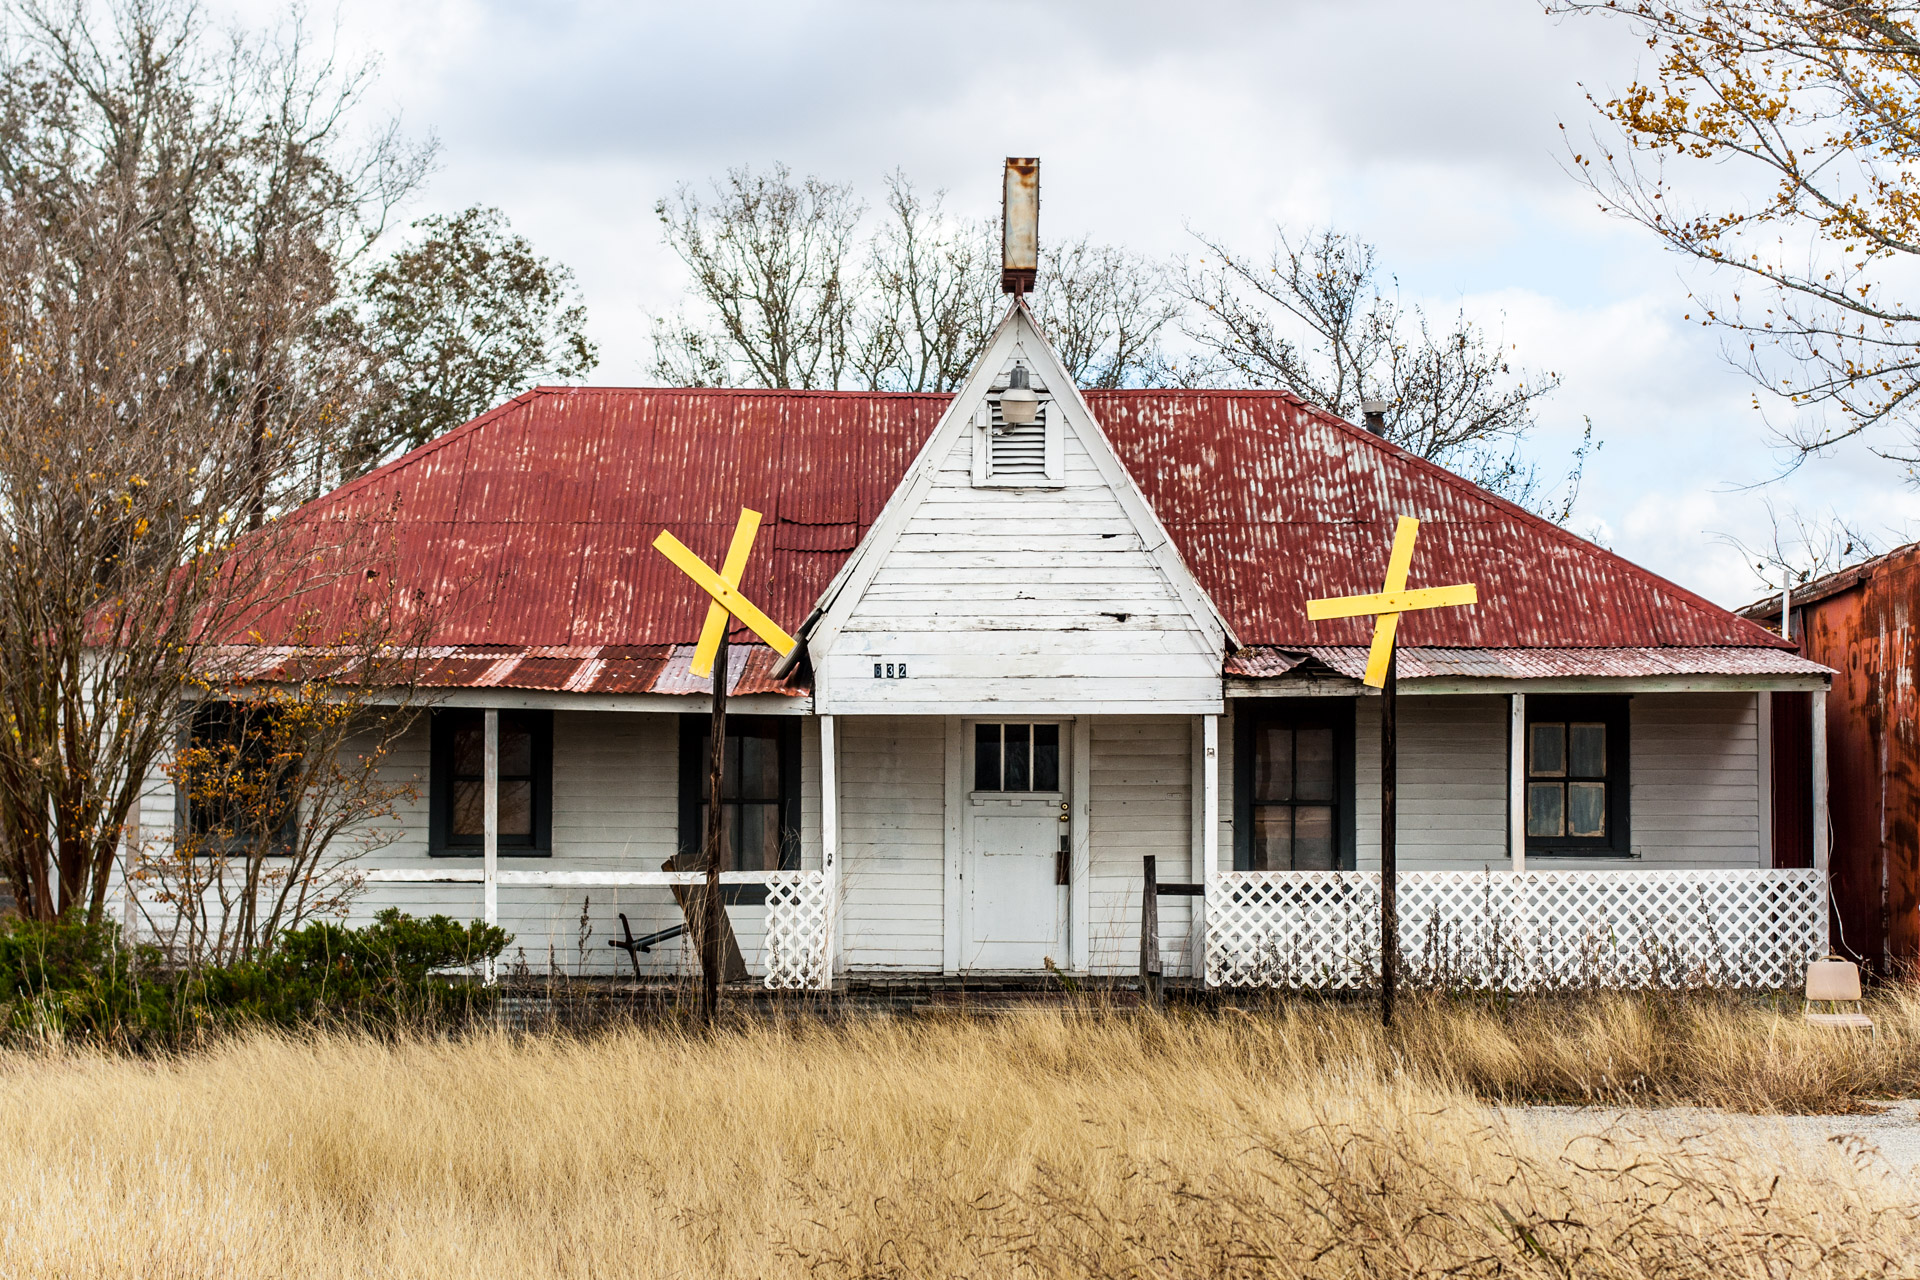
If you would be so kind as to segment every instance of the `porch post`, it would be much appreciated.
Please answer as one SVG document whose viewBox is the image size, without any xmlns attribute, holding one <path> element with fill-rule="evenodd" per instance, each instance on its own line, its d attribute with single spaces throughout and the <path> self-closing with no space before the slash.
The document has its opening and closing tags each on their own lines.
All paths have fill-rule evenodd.
<svg viewBox="0 0 1920 1280">
<path fill-rule="evenodd" d="M 1526 758 L 1526 694 L 1519 692 L 1510 695 L 1509 789 L 1508 833 L 1511 870 L 1515 873 L 1525 872 L 1526 829 L 1525 822 Z"/>
<path fill-rule="evenodd" d="M 1202 943 L 1200 950 L 1200 974 L 1203 986 L 1207 985 L 1205 933 L 1210 926 L 1207 895 L 1212 892 L 1219 870 L 1219 716 L 1211 714 L 1203 717 L 1203 775 L 1201 829 L 1202 871 L 1202 895 L 1196 903 L 1194 928 L 1200 932 Z"/>
<path fill-rule="evenodd" d="M 1813 865 L 1824 874 L 1828 872 L 1830 863 L 1829 795 L 1827 712 L 1827 691 L 1822 689 L 1812 692 L 1811 737 L 1812 771 Z"/>
<path fill-rule="evenodd" d="M 497 710 L 489 708 L 484 713 L 483 792 L 483 912 L 486 925 L 497 925 L 498 909 L 498 799 L 499 719 Z M 495 979 L 495 964 L 490 958 L 486 965 L 486 980 L 490 985 Z"/>
<path fill-rule="evenodd" d="M 822 989 L 831 989 L 839 940 L 837 921 L 839 904 L 838 891 L 838 867 L 839 803 L 835 721 L 833 715 L 821 715 L 819 719 L 821 763 L 821 831 L 822 865 L 826 893 L 825 956 Z"/>
</svg>

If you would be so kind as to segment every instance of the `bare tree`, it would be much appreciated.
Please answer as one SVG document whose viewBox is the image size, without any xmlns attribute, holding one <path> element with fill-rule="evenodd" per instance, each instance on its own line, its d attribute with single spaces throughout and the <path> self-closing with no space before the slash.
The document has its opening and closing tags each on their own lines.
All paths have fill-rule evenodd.
<svg viewBox="0 0 1920 1280">
<path fill-rule="evenodd" d="M 1183 301 L 1172 291 L 1160 266 L 1118 247 L 1096 244 L 1084 236 L 1053 249 L 1044 245 L 1033 299 L 1041 327 L 1079 387 L 1105 389 L 1144 385 L 1159 379 L 1164 369 L 1158 342 L 1163 329 L 1183 312 Z"/>
<path fill-rule="evenodd" d="M 870 390 L 954 391 L 971 370 L 1004 309 L 996 244 L 987 225 L 946 217 L 943 191 L 923 200 L 904 173 L 897 170 L 887 178 L 886 221 L 869 242 L 867 264 L 851 360 L 853 371 Z"/>
<path fill-rule="evenodd" d="M 1797 461 L 1850 437 L 1863 436 L 1876 452 L 1911 466 L 1920 456 L 1915 396 L 1920 395 L 1920 311 L 1905 295 L 1920 248 L 1920 8 L 1857 0 L 1674 0 L 1659 4 L 1550 0 L 1550 13 L 1600 12 L 1631 25 L 1654 53 L 1654 68 L 1611 98 L 1588 98 L 1608 126 L 1587 145 L 1568 146 L 1574 171 L 1599 196 L 1601 208 L 1645 228 L 1678 254 L 1708 268 L 1728 287 L 1691 298 L 1685 318 L 1726 331 L 1729 356 L 1771 397 L 1782 397 L 1797 417 L 1780 432 Z M 1747 194 L 1723 195 L 1729 175 L 1753 182 Z"/>
<path fill-rule="evenodd" d="M 1365 401 L 1384 402 L 1386 438 L 1504 495 L 1564 520 L 1569 516 L 1584 462 L 1594 445 L 1590 421 L 1569 476 L 1550 491 L 1520 445 L 1535 426 L 1535 405 L 1560 385 L 1556 374 L 1531 375 L 1512 366 L 1502 345 L 1461 313 L 1446 327 L 1436 326 L 1418 306 L 1402 305 L 1394 291 L 1382 290 L 1375 246 L 1325 229 L 1294 242 L 1282 230 L 1265 259 L 1245 258 L 1216 239 L 1196 234 L 1206 254 L 1185 266 L 1175 286 L 1193 306 L 1184 330 L 1204 355 L 1196 381 L 1281 386 L 1336 414 L 1358 422 Z"/>
<path fill-rule="evenodd" d="M 1813 516 L 1798 508 L 1779 509 L 1772 500 L 1763 501 L 1770 531 L 1764 544 L 1751 544 L 1731 535 L 1720 535 L 1720 540 L 1740 551 L 1754 570 L 1760 590 L 1777 591 L 1787 585 L 1797 586 L 1879 555 L 1884 549 L 1874 536 L 1834 512 Z"/>
<path fill-rule="evenodd" d="M 997 230 L 983 222 L 948 217 L 942 192 L 923 199 L 900 170 L 887 177 L 886 216 L 856 253 L 864 209 L 849 187 L 810 178 L 797 184 L 783 165 L 762 176 L 741 168 L 713 183 L 714 199 L 705 202 L 687 186 L 658 206 L 668 243 L 691 270 L 691 309 L 653 319 L 654 375 L 670 385 L 835 388 L 851 384 L 882 390 L 954 390 L 971 369 L 1007 305 L 1001 292 Z M 1077 385 L 1100 388 L 1141 385 L 1166 375 L 1158 338 L 1184 306 L 1157 265 L 1124 250 L 1082 238 L 1044 249 L 1032 305 Z"/>
<path fill-rule="evenodd" d="M 279 41 L 209 36 L 185 0 L 123 0 L 110 8 L 18 6 L 19 43 L 0 52 L 0 331 L 11 358 L 0 366 L 0 860 L 22 912 L 43 919 L 75 911 L 99 919 L 132 804 L 184 723 L 183 692 L 224 646 L 257 630 L 273 610 L 327 579 L 354 575 L 368 541 L 347 523 L 291 529 L 275 519 L 314 490 L 350 404 L 317 318 L 335 297 L 340 266 L 363 250 L 426 161 L 387 129 L 355 142 L 346 125 L 366 78 L 315 57 L 296 28 Z"/>
<path fill-rule="evenodd" d="M 686 184 L 655 206 L 668 244 L 691 272 L 695 314 L 654 318 L 655 375 L 674 385 L 740 385 L 802 389 L 835 389 L 851 364 L 850 341 L 856 302 L 854 237 L 864 209 L 849 187 L 810 177 L 796 182 L 787 166 L 777 164 L 761 175 L 744 166 L 713 182 L 711 199 Z"/>
<path fill-rule="evenodd" d="M 316 918 L 343 915 L 363 884 L 352 868 L 359 857 L 399 837 L 399 804 L 417 798 L 414 782 L 388 768 L 393 745 L 416 721 L 424 702 L 420 678 L 430 618 L 391 597 L 393 575 L 378 572 L 346 584 L 350 601 L 338 615 L 362 621 L 342 627 L 307 609 L 275 646 L 235 645 L 216 652 L 212 666 L 194 677 L 184 744 L 162 766 L 182 802 L 178 829 L 134 848 L 129 880 L 140 890 L 140 907 L 175 961 L 191 966 L 228 964 L 262 954 L 280 934 Z"/>
</svg>

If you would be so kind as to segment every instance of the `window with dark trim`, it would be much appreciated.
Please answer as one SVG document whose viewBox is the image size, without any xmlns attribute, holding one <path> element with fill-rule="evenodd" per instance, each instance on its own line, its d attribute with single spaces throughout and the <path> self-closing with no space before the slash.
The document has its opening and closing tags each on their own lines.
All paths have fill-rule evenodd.
<svg viewBox="0 0 1920 1280">
<path fill-rule="evenodd" d="M 434 710 L 431 720 L 430 799 L 430 853 L 435 856 L 474 856 L 484 852 L 485 712 L 477 709 Z M 551 855 L 552 714 L 544 711 L 500 711 L 499 720 L 498 795 L 499 852 L 503 856 L 547 856 Z"/>
<path fill-rule="evenodd" d="M 1315 698 L 1262 700 L 1259 705 L 1237 704 L 1235 726 L 1235 869 L 1254 871 L 1351 869 L 1355 865 L 1353 772 L 1353 699 Z"/>
<path fill-rule="evenodd" d="M 729 716 L 722 782 L 722 827 L 724 855 L 722 871 L 794 870 L 800 867 L 799 772 L 801 718 L 789 716 Z M 698 858 L 704 839 L 709 805 L 711 716 L 687 715 L 681 717 L 679 785 L 679 851 L 688 869 L 703 865 Z M 763 902 L 765 886 L 727 886 L 722 895 L 728 903 Z"/>
<path fill-rule="evenodd" d="M 297 832 L 299 759 L 284 753 L 290 745 L 277 742 L 273 708 L 242 702 L 200 702 L 190 713 L 179 774 L 180 820 L 198 853 L 213 854 L 260 848 L 265 835 L 268 856 L 291 854 Z"/>
<path fill-rule="evenodd" d="M 990 792 L 1053 793 L 1060 792 L 1060 723 L 977 723 L 975 729 L 973 790 Z"/>
<path fill-rule="evenodd" d="M 1528 852 L 1549 855 L 1625 855 L 1629 853 L 1628 698 L 1603 696 L 1531 696 L 1527 699 L 1524 809 Z"/>
</svg>

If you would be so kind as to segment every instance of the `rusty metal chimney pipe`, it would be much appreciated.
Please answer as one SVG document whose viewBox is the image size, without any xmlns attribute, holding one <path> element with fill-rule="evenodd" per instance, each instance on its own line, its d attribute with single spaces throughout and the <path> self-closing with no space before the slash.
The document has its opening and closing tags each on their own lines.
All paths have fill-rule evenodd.
<svg viewBox="0 0 1920 1280">
<path fill-rule="evenodd" d="M 1032 291 L 1037 273 L 1038 260 L 1039 160 L 1034 157 L 1007 157 L 1005 164 L 1003 195 L 1003 249 L 1002 292 L 1019 296 Z"/>
<path fill-rule="evenodd" d="M 1361 404 L 1364 425 L 1366 429 L 1374 435 L 1384 437 L 1386 433 L 1385 415 L 1389 406 L 1387 401 L 1373 399 L 1366 399 Z"/>
</svg>

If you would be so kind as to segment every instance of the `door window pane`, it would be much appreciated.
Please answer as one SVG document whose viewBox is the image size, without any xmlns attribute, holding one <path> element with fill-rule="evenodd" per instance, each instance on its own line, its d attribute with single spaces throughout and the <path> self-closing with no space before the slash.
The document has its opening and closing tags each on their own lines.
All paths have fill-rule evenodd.
<svg viewBox="0 0 1920 1280">
<path fill-rule="evenodd" d="M 1535 722 L 1530 727 L 1529 773 L 1535 777 L 1564 776 L 1566 772 L 1566 724 L 1558 722 Z"/>
<path fill-rule="evenodd" d="M 1255 808 L 1251 845 L 1252 869 L 1258 871 L 1293 870 L 1292 844 L 1293 810 L 1290 806 L 1260 806 Z"/>
<path fill-rule="evenodd" d="M 976 728 L 975 769 L 974 789 L 979 790 L 1000 790 L 1000 747 L 1002 726 L 998 724 L 978 724 Z"/>
<path fill-rule="evenodd" d="M 1294 799 L 1307 801 L 1330 802 L 1334 795 L 1334 736 L 1331 728 L 1303 728 L 1295 732 Z"/>
<path fill-rule="evenodd" d="M 1598 782 L 1572 782 L 1567 785 L 1567 834 L 1578 837 L 1601 837 L 1605 835 L 1606 801 L 1606 784 Z"/>
<path fill-rule="evenodd" d="M 1059 769 L 1060 751 L 1060 726 L 1056 724 L 1035 724 L 1033 728 L 1033 790 L 1038 791 L 1060 791 Z"/>
<path fill-rule="evenodd" d="M 1527 835 L 1542 837 L 1558 837 L 1564 834 L 1564 786 L 1559 783 L 1529 783 L 1527 791 Z"/>
<path fill-rule="evenodd" d="M 1330 805 L 1302 805 L 1293 808 L 1293 868 L 1297 870 L 1334 870 L 1337 865 L 1334 831 L 1334 811 Z"/>
<path fill-rule="evenodd" d="M 1254 801 L 1259 802 L 1283 802 L 1293 798 L 1293 729 L 1285 727 L 1263 726 L 1256 731 L 1254 774 Z"/>
<path fill-rule="evenodd" d="M 1003 788 L 1008 791 L 1027 791 L 1031 789 L 1030 766 L 1030 725 L 1004 725 L 1003 754 Z"/>
<path fill-rule="evenodd" d="M 1569 759 L 1567 771 L 1570 777 L 1599 778 L 1606 776 L 1606 725 L 1597 723 L 1576 723 L 1569 726 Z"/>
</svg>

